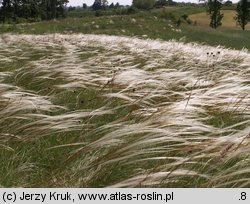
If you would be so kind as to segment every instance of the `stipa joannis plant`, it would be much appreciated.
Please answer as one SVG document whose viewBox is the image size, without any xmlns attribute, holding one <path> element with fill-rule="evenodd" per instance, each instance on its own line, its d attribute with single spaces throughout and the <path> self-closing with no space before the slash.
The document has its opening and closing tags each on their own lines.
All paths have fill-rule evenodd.
<svg viewBox="0 0 250 204">
<path fill-rule="evenodd" d="M 195 44 L 185 44 L 177 42 L 164 42 L 112 36 L 78 35 L 46 35 L 42 36 L 20 35 L 9 35 L 0 41 L 3 46 L 1 65 L 4 69 L 0 76 L 0 101 L 1 149 L 2 153 L 1 163 L 9 168 L 2 169 L 1 184 L 7 186 L 55 186 L 100 187 L 109 186 L 128 187 L 249 187 L 249 115 L 250 111 L 249 84 L 249 53 L 245 51 L 236 51 Z M 29 172 L 29 176 L 22 176 L 23 172 Z M 13 162 L 7 163 L 6 156 Z M 13 182 L 15 176 L 21 178 Z"/>
</svg>

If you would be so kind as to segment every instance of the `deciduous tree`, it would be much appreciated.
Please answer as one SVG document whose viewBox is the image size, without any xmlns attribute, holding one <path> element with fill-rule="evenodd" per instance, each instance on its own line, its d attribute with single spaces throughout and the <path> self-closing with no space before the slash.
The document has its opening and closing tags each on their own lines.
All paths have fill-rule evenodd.
<svg viewBox="0 0 250 204">
<path fill-rule="evenodd" d="M 0 16 L 2 21 L 5 22 L 6 19 L 9 19 L 13 21 L 17 21 L 17 18 L 40 18 L 44 20 L 48 20 L 60 17 L 64 17 L 65 15 L 65 7 L 68 2 L 68 0 L 0 0 Z"/>
<path fill-rule="evenodd" d="M 208 12 L 210 16 L 210 27 L 214 28 L 215 29 L 220 26 L 222 25 L 221 21 L 223 17 L 223 14 L 221 14 L 222 0 L 208 0 L 207 4 L 208 6 Z"/>
<path fill-rule="evenodd" d="M 140 9 L 144 9 L 148 10 L 152 8 L 153 8 L 154 4 L 155 4 L 155 0 L 133 0 L 133 1 L 132 5 L 137 8 Z"/>
<path fill-rule="evenodd" d="M 97 10 L 104 9 L 108 7 L 108 1 L 106 0 L 95 0 L 92 6 L 93 11 L 94 10 Z"/>
<path fill-rule="evenodd" d="M 236 20 L 237 24 L 239 24 L 243 31 L 244 29 L 245 31 L 245 28 L 248 22 L 249 22 L 250 14 L 250 1 L 246 0 L 242 0 L 237 4 L 236 11 L 236 15 L 234 19 Z"/>
</svg>

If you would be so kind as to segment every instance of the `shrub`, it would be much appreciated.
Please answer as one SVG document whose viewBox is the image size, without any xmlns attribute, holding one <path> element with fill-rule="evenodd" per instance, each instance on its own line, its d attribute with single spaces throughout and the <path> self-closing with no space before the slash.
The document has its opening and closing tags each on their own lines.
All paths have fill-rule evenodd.
<svg viewBox="0 0 250 204">
<path fill-rule="evenodd" d="M 138 12 L 137 8 L 133 6 L 129 7 L 127 10 L 127 14 L 133 14 Z"/>
<path fill-rule="evenodd" d="M 155 0 L 133 0 L 133 6 L 139 9 L 143 9 L 147 10 L 152 9 L 155 3 Z"/>
</svg>

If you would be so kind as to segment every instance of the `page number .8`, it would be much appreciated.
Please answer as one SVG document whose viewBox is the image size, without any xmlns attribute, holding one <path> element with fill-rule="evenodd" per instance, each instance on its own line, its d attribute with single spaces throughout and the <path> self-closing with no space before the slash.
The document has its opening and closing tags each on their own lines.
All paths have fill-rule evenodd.
<svg viewBox="0 0 250 204">
<path fill-rule="evenodd" d="M 246 200 L 247 196 L 246 198 L 246 192 L 241 192 L 241 196 L 239 200 Z"/>
</svg>

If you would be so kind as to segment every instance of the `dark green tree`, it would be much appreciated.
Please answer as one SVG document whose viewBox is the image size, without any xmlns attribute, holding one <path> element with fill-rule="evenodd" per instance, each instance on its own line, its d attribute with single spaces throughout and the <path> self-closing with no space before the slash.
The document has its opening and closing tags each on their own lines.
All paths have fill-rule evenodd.
<svg viewBox="0 0 250 204">
<path fill-rule="evenodd" d="M 210 27 L 214 28 L 215 29 L 220 26 L 222 25 L 221 21 L 223 17 L 223 14 L 220 13 L 222 5 L 221 1 L 223 0 L 208 0 L 207 4 L 208 8 L 208 9 L 207 13 L 208 12 L 210 16 Z"/>
<path fill-rule="evenodd" d="M 168 1 L 167 3 L 167 0 L 158 0 L 155 2 L 155 6 L 158 7 L 162 7 L 166 5 L 167 5 Z"/>
<path fill-rule="evenodd" d="M 65 8 L 68 2 L 68 0 L 41 0 L 40 6 L 40 10 L 41 16 L 43 20 L 49 20 L 61 17 L 65 17 Z"/>
<path fill-rule="evenodd" d="M 250 14 L 250 4 L 248 0 L 242 0 L 237 4 L 236 11 L 236 16 L 233 18 L 236 20 L 237 24 L 239 24 L 243 31 L 244 29 L 245 31 L 245 28 L 248 22 L 249 22 Z"/>
<path fill-rule="evenodd" d="M 20 0 L 14 0 L 12 1 L 13 13 L 13 19 L 15 22 L 18 15 L 20 13 L 19 9 L 20 11 L 20 2 L 21 4 Z"/>
<path fill-rule="evenodd" d="M 40 16 L 40 11 L 39 7 L 41 2 L 40 1 L 30 0 L 20 0 L 19 3 L 16 15 L 19 17 L 28 19 L 31 18 L 39 18 Z"/>
<path fill-rule="evenodd" d="M 114 3 L 112 3 L 109 5 L 109 9 L 114 9 L 115 5 L 114 7 Z"/>
<path fill-rule="evenodd" d="M 95 0 L 92 6 L 93 11 L 94 10 L 98 10 L 105 9 L 108 7 L 108 1 L 106 0 Z"/>
<path fill-rule="evenodd" d="M 117 2 L 114 7 L 116 8 L 114 9 L 116 9 L 120 8 L 120 4 Z"/>
<path fill-rule="evenodd" d="M 35 19 L 39 19 L 48 20 L 60 17 L 64 17 L 65 15 L 65 7 L 68 2 L 68 0 L 0 0 L 0 15 L 1 21 L 5 22 L 6 18 L 8 21 L 17 22 L 18 18 Z"/>
<path fill-rule="evenodd" d="M 102 8 L 101 4 L 101 0 L 95 0 L 92 6 L 92 9 L 95 10 L 100 10 Z"/>
<path fill-rule="evenodd" d="M 11 18 L 12 8 L 11 4 L 11 0 L 2 0 L 1 15 L 2 21 L 5 22 L 7 18 Z"/>
<path fill-rule="evenodd" d="M 56 18 L 60 17 L 64 17 L 62 18 L 66 17 L 66 12 L 65 14 L 66 8 L 65 10 L 67 3 L 68 5 L 69 0 L 57 0 L 57 4 L 56 7 L 57 5 L 56 13 L 57 11 L 56 16 Z"/>
<path fill-rule="evenodd" d="M 82 7 L 85 11 L 88 7 L 86 3 L 83 3 Z"/>
<path fill-rule="evenodd" d="M 152 8 L 153 8 L 154 4 L 155 4 L 155 0 L 133 0 L 132 4 L 135 8 L 148 10 Z"/>
</svg>

